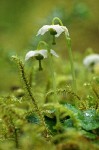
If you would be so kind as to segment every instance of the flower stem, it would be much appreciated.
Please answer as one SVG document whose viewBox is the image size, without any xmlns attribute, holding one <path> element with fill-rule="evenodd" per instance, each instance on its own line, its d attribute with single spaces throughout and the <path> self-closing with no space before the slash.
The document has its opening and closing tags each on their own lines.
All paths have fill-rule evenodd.
<svg viewBox="0 0 99 150">
<path fill-rule="evenodd" d="M 66 33 L 65 35 L 66 41 L 69 55 L 70 62 L 71 66 L 71 70 L 73 81 L 73 89 L 75 93 L 76 91 L 76 81 L 75 72 L 73 60 L 72 52 L 71 45 L 71 41 L 70 37 L 67 37 Z"/>
<path fill-rule="evenodd" d="M 49 66 L 51 74 L 52 81 L 54 94 L 54 98 L 57 103 L 57 98 L 56 87 L 55 74 L 54 70 L 53 65 L 52 55 L 50 53 L 50 49 L 48 44 L 44 41 L 40 41 L 37 48 L 39 48 L 37 49 L 41 48 L 41 45 L 44 45 L 48 51 L 49 55 Z M 54 43 L 55 41 L 55 37 L 53 37 Z M 41 61 L 40 63 L 39 61 L 39 67 L 40 65 Z"/>
<path fill-rule="evenodd" d="M 58 102 L 58 100 L 56 86 L 56 81 L 55 74 L 53 66 L 53 61 L 52 56 L 49 51 L 49 65 L 51 76 L 53 87 L 54 95 L 54 99 L 57 104 Z"/>
<path fill-rule="evenodd" d="M 54 17 L 52 21 L 53 26 L 55 21 L 55 20 L 59 21 L 60 25 L 63 26 L 63 24 L 61 20 L 57 17 Z"/>
<path fill-rule="evenodd" d="M 69 35 L 69 31 L 67 36 L 66 32 L 65 31 L 65 37 L 68 50 L 69 56 L 71 67 L 72 76 L 73 82 L 73 89 L 75 93 L 76 91 L 76 84 L 75 71 L 74 66 L 72 53 L 71 44 L 71 40 Z M 54 24 L 55 20 L 59 21 L 60 25 L 63 26 L 63 24 L 61 20 L 57 17 L 55 17 L 54 19 L 53 17 L 52 24 Z"/>
<path fill-rule="evenodd" d="M 44 48 L 44 45 L 47 49 L 48 45 L 45 41 L 40 41 L 38 44 L 37 49 L 41 49 L 42 44 Z"/>
</svg>

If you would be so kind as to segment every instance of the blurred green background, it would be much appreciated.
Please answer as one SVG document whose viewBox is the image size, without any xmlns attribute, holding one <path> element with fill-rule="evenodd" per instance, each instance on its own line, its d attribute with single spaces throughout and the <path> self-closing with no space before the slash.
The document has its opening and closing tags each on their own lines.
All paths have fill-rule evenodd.
<svg viewBox="0 0 99 150">
<path fill-rule="evenodd" d="M 18 80 L 17 73 L 16 69 L 12 62 L 10 58 L 12 55 L 17 54 L 20 56 L 24 57 L 27 51 L 31 49 L 35 49 L 39 40 L 40 40 L 40 37 L 35 37 L 39 28 L 43 25 L 46 24 L 51 24 L 51 20 L 56 16 L 62 19 L 63 23 L 68 27 L 72 41 L 73 54 L 76 51 L 81 52 L 81 53 L 86 51 L 86 49 L 91 48 L 95 51 L 93 52 L 99 52 L 99 0 L 44 0 L 0 0 L 0 55 L 1 53 L 0 62 L 0 92 L 6 91 L 9 90 L 10 86 L 14 84 L 18 84 Z M 57 41 L 61 40 L 60 48 L 58 44 L 58 49 L 63 49 L 62 53 L 63 57 L 65 52 L 64 42 L 61 37 Z"/>
</svg>

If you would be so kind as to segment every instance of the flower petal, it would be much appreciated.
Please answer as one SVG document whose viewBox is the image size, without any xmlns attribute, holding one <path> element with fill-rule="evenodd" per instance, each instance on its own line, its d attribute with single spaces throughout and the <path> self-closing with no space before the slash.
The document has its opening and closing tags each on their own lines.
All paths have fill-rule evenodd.
<svg viewBox="0 0 99 150">
<path fill-rule="evenodd" d="M 37 56 L 38 55 L 37 51 L 30 51 L 26 54 L 25 58 L 25 62 L 26 61 L 32 57 Z"/>
<path fill-rule="evenodd" d="M 41 28 L 40 28 L 37 34 L 37 37 L 39 35 L 43 35 L 49 30 L 50 26 L 51 25 L 45 25 Z"/>
<path fill-rule="evenodd" d="M 69 36 L 69 34 L 68 30 L 65 26 L 61 26 L 63 29 L 66 35 Z"/>
<path fill-rule="evenodd" d="M 65 31 L 66 29 L 66 27 L 64 26 L 57 25 L 53 25 L 49 27 L 53 29 L 58 33 L 54 36 L 56 37 L 59 37 L 61 33 Z"/>
<path fill-rule="evenodd" d="M 59 56 L 55 51 L 51 49 L 50 52 L 50 53 L 58 58 Z"/>
<path fill-rule="evenodd" d="M 47 58 L 47 50 L 38 50 L 38 54 L 40 54 L 45 58 Z"/>
</svg>

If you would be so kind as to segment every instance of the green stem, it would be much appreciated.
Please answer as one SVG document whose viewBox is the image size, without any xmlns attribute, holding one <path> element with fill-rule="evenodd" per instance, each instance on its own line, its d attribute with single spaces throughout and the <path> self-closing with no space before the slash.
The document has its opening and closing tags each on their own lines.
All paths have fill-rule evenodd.
<svg viewBox="0 0 99 150">
<path fill-rule="evenodd" d="M 41 49 L 42 44 L 43 45 L 44 45 L 47 49 L 48 45 L 45 41 L 40 41 L 37 47 L 37 49 Z"/>
<path fill-rule="evenodd" d="M 51 55 L 49 51 L 49 65 L 51 76 L 53 87 L 54 95 L 54 99 L 57 104 L 58 102 L 58 100 L 56 86 L 56 81 L 55 74 L 53 66 L 53 60 Z"/>
<path fill-rule="evenodd" d="M 54 24 L 55 20 L 59 21 L 60 25 L 63 26 L 63 24 L 61 20 L 57 17 L 54 17 L 52 21 L 53 26 L 55 23 Z"/>
<path fill-rule="evenodd" d="M 49 131 L 46 125 L 43 114 L 42 113 L 38 106 L 36 101 L 34 97 L 33 96 L 31 89 L 31 88 L 28 82 L 25 74 L 23 62 L 19 59 L 17 57 L 13 57 L 17 62 L 19 66 L 20 72 L 21 70 L 21 75 L 25 85 L 26 89 L 31 100 L 35 109 L 35 110 L 40 118 L 41 122 L 41 123 L 44 127 L 45 128 L 46 138 L 49 138 Z"/>
<path fill-rule="evenodd" d="M 18 133 L 17 129 L 14 124 L 12 116 L 10 114 L 10 119 L 11 125 L 13 129 L 15 141 L 15 145 L 18 150 L 19 147 L 19 142 L 18 137 Z"/>
<path fill-rule="evenodd" d="M 38 45 L 38 50 L 40 48 L 41 44 L 45 45 L 46 49 L 48 50 L 49 56 L 49 66 L 51 74 L 52 81 L 54 94 L 54 98 L 57 103 L 57 98 L 56 87 L 55 74 L 53 66 L 53 62 L 52 57 L 50 53 L 50 49 L 48 45 L 45 41 L 40 41 Z M 40 66 L 40 61 L 39 64 Z M 55 40 L 55 39 L 54 38 L 54 40 Z"/>
<path fill-rule="evenodd" d="M 29 74 L 29 83 L 30 87 L 32 87 L 33 75 L 33 65 L 32 67 Z"/>
<path fill-rule="evenodd" d="M 73 80 L 73 89 L 75 93 L 76 91 L 76 84 L 75 71 L 74 66 L 72 53 L 71 44 L 71 40 L 69 36 L 69 32 L 68 35 L 65 33 L 66 42 L 68 49 L 69 56 L 71 67 L 72 76 Z M 52 24 L 54 24 L 55 20 L 58 20 L 61 26 L 63 26 L 63 24 L 61 20 L 57 17 L 55 17 L 54 19 L 53 17 Z"/>
<path fill-rule="evenodd" d="M 44 118 L 44 117 L 41 112 L 36 102 L 36 100 L 35 100 L 31 91 L 30 85 L 29 85 L 27 80 L 25 76 L 24 67 L 22 63 L 20 62 L 22 61 L 19 61 L 20 71 L 21 69 L 22 77 L 24 82 L 28 93 L 35 107 L 35 109 L 39 116 L 42 124 L 45 128 L 46 136 L 47 138 L 49 133 L 47 132 L 49 132 L 46 126 L 46 124 Z"/>
<path fill-rule="evenodd" d="M 76 81 L 75 72 L 73 60 L 72 52 L 71 45 L 71 41 L 70 37 L 68 37 L 65 33 L 66 42 L 68 49 L 69 57 L 71 66 L 71 70 L 73 81 L 73 89 L 76 93 Z"/>
</svg>

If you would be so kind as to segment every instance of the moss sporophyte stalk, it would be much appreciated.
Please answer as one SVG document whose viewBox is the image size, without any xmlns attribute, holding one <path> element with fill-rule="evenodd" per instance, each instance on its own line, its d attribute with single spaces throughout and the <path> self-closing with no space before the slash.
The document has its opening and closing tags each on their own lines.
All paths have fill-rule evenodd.
<svg viewBox="0 0 99 150">
<path fill-rule="evenodd" d="M 42 113 L 38 106 L 38 105 L 35 99 L 31 90 L 31 88 L 27 79 L 26 76 L 24 68 L 24 64 L 23 63 L 18 57 L 14 56 L 12 56 L 13 60 L 15 60 L 17 63 L 18 64 L 21 75 L 23 81 L 28 94 L 28 95 L 30 98 L 33 104 L 34 108 L 40 119 L 42 125 L 44 126 L 46 134 L 45 132 L 46 139 L 47 138 L 49 138 L 49 131 L 46 125 L 43 114 Z"/>
<path fill-rule="evenodd" d="M 76 93 L 76 85 L 75 70 L 73 60 L 72 52 L 71 43 L 71 39 L 69 35 L 68 29 L 64 26 L 61 20 L 57 17 L 55 17 L 54 19 L 53 17 L 52 24 L 53 25 L 45 25 L 41 28 L 39 30 L 37 34 L 37 37 L 39 35 L 43 35 L 47 32 L 49 31 L 52 36 L 53 36 L 53 40 L 52 44 L 56 44 L 55 39 L 56 38 L 60 36 L 62 32 L 63 33 L 64 31 L 65 35 L 66 45 L 67 45 L 69 57 L 70 58 L 71 70 L 73 82 L 73 89 Z M 59 25 L 58 23 L 56 26 L 55 21 L 59 21 Z"/>
</svg>

